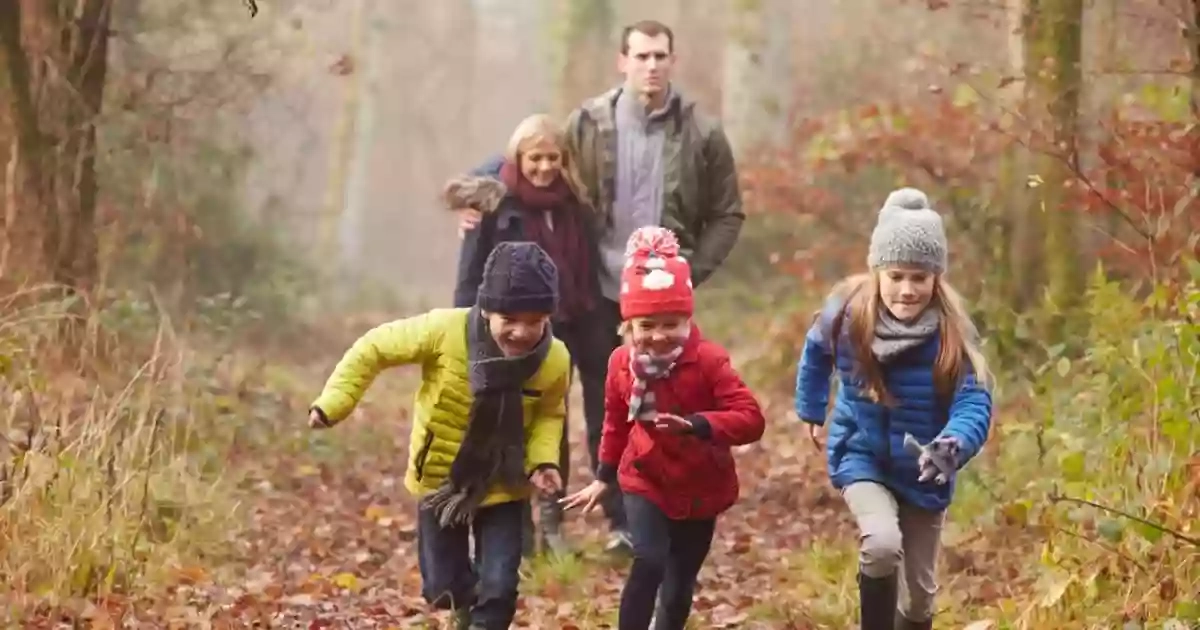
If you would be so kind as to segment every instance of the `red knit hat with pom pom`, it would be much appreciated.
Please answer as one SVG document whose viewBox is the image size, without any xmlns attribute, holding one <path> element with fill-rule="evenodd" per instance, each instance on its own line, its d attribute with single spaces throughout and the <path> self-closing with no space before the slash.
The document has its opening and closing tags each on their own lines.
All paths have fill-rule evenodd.
<svg viewBox="0 0 1200 630">
<path fill-rule="evenodd" d="M 690 266 L 684 258 L 679 255 L 679 244 L 673 232 L 663 227 L 652 226 L 639 228 L 632 234 L 627 243 L 625 255 L 626 260 L 621 279 L 620 306 L 622 318 L 626 320 L 659 314 L 674 313 L 692 315 L 694 306 Z"/>
</svg>

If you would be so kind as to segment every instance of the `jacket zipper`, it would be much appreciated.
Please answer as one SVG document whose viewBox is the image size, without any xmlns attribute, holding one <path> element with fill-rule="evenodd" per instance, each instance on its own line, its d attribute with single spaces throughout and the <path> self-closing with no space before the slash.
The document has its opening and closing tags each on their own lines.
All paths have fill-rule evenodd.
<svg viewBox="0 0 1200 630">
<path fill-rule="evenodd" d="M 424 469 L 429 452 L 430 452 L 434 437 L 433 431 L 427 428 L 422 448 L 418 453 L 415 464 L 416 480 L 420 482 L 423 478 Z"/>
<path fill-rule="evenodd" d="M 885 448 L 885 467 L 890 471 L 892 468 L 893 462 L 891 436 L 891 408 L 884 405 L 884 426 Z"/>
</svg>

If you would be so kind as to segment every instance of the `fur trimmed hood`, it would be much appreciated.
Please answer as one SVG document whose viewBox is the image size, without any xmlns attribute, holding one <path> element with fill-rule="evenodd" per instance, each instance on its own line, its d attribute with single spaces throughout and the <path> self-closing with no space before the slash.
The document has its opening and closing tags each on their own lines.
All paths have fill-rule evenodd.
<svg viewBox="0 0 1200 630">
<path fill-rule="evenodd" d="M 453 178 L 447 182 L 442 191 L 442 197 L 447 209 L 454 210 L 464 208 L 472 208 L 484 213 L 494 212 L 508 192 L 506 186 L 496 178 L 485 176 L 466 175 Z"/>
</svg>

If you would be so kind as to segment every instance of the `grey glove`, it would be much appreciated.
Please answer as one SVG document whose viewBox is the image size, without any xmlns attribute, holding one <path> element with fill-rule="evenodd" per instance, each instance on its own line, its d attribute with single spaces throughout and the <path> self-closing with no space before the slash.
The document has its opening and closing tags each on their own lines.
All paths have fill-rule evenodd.
<svg viewBox="0 0 1200 630">
<path fill-rule="evenodd" d="M 957 470 L 958 466 L 958 455 L 960 448 L 957 438 L 951 437 L 938 437 L 926 445 L 922 445 L 910 434 L 906 433 L 904 437 L 904 446 L 907 451 L 918 457 L 919 481 L 923 483 L 932 479 L 939 485 L 946 484 Z"/>
</svg>

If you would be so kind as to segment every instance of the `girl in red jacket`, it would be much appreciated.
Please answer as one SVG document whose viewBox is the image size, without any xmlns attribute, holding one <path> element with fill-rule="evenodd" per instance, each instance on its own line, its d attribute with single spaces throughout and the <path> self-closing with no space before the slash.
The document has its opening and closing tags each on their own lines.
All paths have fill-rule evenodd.
<svg viewBox="0 0 1200 630">
<path fill-rule="evenodd" d="M 710 549 L 716 518 L 738 499 L 738 482 L 731 446 L 759 441 L 766 425 L 760 406 L 731 364 L 728 353 L 719 345 L 705 339 L 693 321 L 693 290 L 690 269 L 672 232 L 659 226 L 638 229 L 628 241 L 620 298 L 625 343 L 610 356 L 606 386 L 606 408 L 596 481 L 562 501 L 568 509 L 582 505 L 588 513 L 615 483 L 623 493 L 635 558 L 619 604 L 619 630 L 647 630 L 658 599 L 656 630 L 683 630 L 689 614 L 698 573 Z"/>
</svg>

